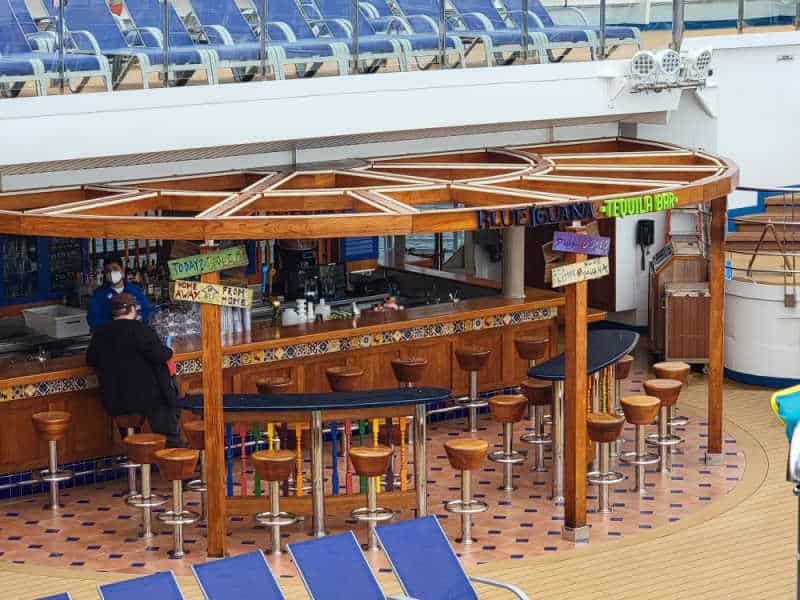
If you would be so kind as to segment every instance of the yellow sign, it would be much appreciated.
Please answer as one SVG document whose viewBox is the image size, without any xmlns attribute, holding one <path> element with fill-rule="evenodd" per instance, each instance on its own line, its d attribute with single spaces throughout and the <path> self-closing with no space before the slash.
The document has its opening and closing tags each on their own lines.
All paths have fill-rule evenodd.
<svg viewBox="0 0 800 600">
<path fill-rule="evenodd" d="M 552 273 L 552 287 L 559 287 L 593 279 L 601 278 L 609 274 L 609 266 L 608 257 L 600 257 L 593 259 L 581 262 L 553 268 Z"/>
<path fill-rule="evenodd" d="M 244 308 L 252 305 L 253 292 L 250 288 L 237 287 L 182 280 L 176 280 L 173 285 L 173 299 L 177 301 L 186 301 Z"/>
</svg>

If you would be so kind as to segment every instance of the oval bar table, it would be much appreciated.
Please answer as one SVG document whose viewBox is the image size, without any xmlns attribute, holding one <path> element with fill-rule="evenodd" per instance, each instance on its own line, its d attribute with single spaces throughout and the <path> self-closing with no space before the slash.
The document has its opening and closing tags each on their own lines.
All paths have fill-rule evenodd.
<svg viewBox="0 0 800 600">
<path fill-rule="evenodd" d="M 563 501 L 564 424 L 564 398 L 565 354 L 561 354 L 528 369 L 528 375 L 536 379 L 552 381 L 554 385 L 553 402 L 553 472 L 552 495 L 555 502 Z M 633 351 L 639 340 L 639 334 L 628 330 L 602 329 L 588 330 L 587 343 L 587 377 L 599 373 Z"/>
<path fill-rule="evenodd" d="M 426 437 L 426 405 L 449 400 L 452 391 L 444 388 L 419 387 L 413 388 L 302 394 L 224 394 L 223 399 L 223 411 L 233 413 L 237 422 L 261 422 L 265 420 L 264 413 L 270 413 L 270 419 L 288 422 L 300 422 L 309 418 L 311 433 L 311 457 L 313 536 L 320 537 L 325 536 L 325 499 L 323 487 L 323 411 L 326 420 L 341 421 L 358 416 L 359 411 L 374 409 L 390 410 L 394 408 L 403 413 L 414 406 L 414 458 L 417 517 L 426 516 L 427 474 L 425 441 Z M 203 397 L 198 395 L 188 395 L 179 400 L 180 408 L 197 412 L 203 410 Z"/>
</svg>

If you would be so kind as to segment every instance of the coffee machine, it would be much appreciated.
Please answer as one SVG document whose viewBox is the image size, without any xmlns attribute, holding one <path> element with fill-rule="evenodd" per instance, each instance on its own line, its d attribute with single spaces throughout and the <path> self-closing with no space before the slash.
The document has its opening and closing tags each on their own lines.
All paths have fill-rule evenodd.
<svg viewBox="0 0 800 600">
<path fill-rule="evenodd" d="M 305 298 L 315 302 L 318 292 L 317 242 L 313 240 L 294 240 L 288 239 L 277 241 L 276 265 L 277 273 L 274 286 L 274 293 L 281 295 L 287 300 L 295 300 L 299 298 Z"/>
</svg>

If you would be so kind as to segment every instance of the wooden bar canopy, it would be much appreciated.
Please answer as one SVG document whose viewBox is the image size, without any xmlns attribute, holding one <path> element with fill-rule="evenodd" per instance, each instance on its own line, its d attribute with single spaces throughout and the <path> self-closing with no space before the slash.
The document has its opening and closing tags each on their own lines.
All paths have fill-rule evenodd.
<svg viewBox="0 0 800 600">
<path fill-rule="evenodd" d="M 616 217 L 706 202 L 728 195 L 739 181 L 736 165 L 713 155 L 668 144 L 621 138 L 611 138 L 526 146 L 372 159 L 347 169 L 258 170 L 102 184 L 68 188 L 33 190 L 0 194 L 0 233 L 88 238 L 147 238 L 199 240 L 313 238 L 443 232 L 546 223 L 570 223 L 580 217 L 584 219 Z"/>
</svg>

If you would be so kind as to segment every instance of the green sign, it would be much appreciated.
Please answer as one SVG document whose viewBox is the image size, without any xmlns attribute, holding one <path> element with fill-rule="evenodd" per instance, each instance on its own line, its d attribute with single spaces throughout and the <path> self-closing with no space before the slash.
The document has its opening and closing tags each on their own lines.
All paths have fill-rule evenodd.
<svg viewBox="0 0 800 600">
<path fill-rule="evenodd" d="M 209 253 L 182 258 L 168 261 L 171 279 L 182 279 L 207 273 L 248 265 L 248 257 L 244 246 L 236 246 Z"/>
<path fill-rule="evenodd" d="M 626 216 L 668 210 L 674 208 L 678 202 L 677 196 L 671 192 L 665 192 L 663 193 L 649 194 L 633 197 L 617 199 L 605 200 L 598 210 L 599 212 L 607 217 L 615 217 L 622 218 Z"/>
</svg>

